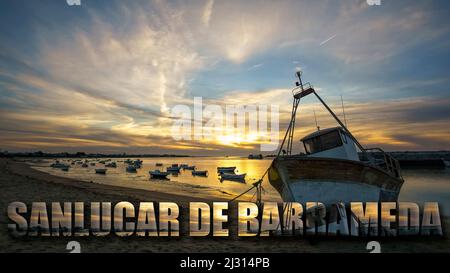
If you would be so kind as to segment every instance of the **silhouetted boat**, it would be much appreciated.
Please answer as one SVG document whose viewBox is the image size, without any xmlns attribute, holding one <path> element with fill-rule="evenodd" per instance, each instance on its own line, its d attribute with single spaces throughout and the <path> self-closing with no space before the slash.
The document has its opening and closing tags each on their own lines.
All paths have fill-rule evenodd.
<svg viewBox="0 0 450 273">
<path fill-rule="evenodd" d="M 128 172 L 132 173 L 137 172 L 136 167 L 133 165 L 128 165 L 126 168 L 126 172 Z"/>
<path fill-rule="evenodd" d="M 197 170 L 198 171 L 194 170 L 192 171 L 192 175 L 197 176 L 206 176 L 208 175 L 208 171 L 204 170 L 205 171 Z"/>
<path fill-rule="evenodd" d="M 224 180 L 229 180 L 236 181 L 245 182 L 245 179 L 246 173 L 241 174 L 227 173 L 222 173 L 221 175 L 221 179 Z"/>
<path fill-rule="evenodd" d="M 106 174 L 107 170 L 108 169 L 95 169 L 95 173 L 98 174 Z"/>
<path fill-rule="evenodd" d="M 162 172 L 158 170 L 153 170 L 155 171 L 149 171 L 149 173 L 151 177 L 151 178 L 160 179 L 167 179 L 167 176 L 171 173 L 167 172 Z"/>
<path fill-rule="evenodd" d="M 235 166 L 231 167 L 218 167 L 217 170 L 218 173 L 234 173 L 236 168 Z"/>
<path fill-rule="evenodd" d="M 107 164 L 106 163 L 105 167 L 112 168 L 116 168 L 117 166 L 116 162 L 112 162 Z"/>
<path fill-rule="evenodd" d="M 171 167 L 167 167 L 167 172 L 178 172 L 176 173 L 180 172 L 180 168 L 182 168 L 178 166 L 174 166 L 172 165 Z"/>
</svg>

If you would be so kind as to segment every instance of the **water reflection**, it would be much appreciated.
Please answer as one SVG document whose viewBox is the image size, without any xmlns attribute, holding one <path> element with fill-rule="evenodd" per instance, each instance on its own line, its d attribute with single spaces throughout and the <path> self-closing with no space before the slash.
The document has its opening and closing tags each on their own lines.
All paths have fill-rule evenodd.
<svg viewBox="0 0 450 273">
<path fill-rule="evenodd" d="M 117 162 L 117 168 L 107 168 L 106 175 L 95 175 L 95 168 L 103 168 L 103 164 L 96 162 L 96 166 L 83 167 L 79 164 L 71 165 L 70 170 L 66 172 L 48 167 L 52 161 L 37 164 L 32 167 L 55 175 L 73 178 L 90 182 L 156 191 L 212 199 L 216 198 L 225 199 L 230 199 L 251 187 L 252 183 L 259 179 L 266 169 L 270 166 L 272 159 L 254 160 L 236 157 L 189 157 L 187 158 L 145 158 L 141 168 L 137 169 L 137 173 L 127 173 L 125 159 L 111 159 Z M 441 214 L 448 216 L 450 212 L 450 169 L 403 169 L 403 175 L 405 182 L 399 195 L 399 201 L 419 203 L 430 201 L 437 201 L 440 205 Z M 197 170 L 203 170 L 208 171 L 208 176 L 193 176 L 191 170 L 181 170 L 179 174 L 172 174 L 168 176 L 168 180 L 150 179 L 149 170 L 156 170 L 164 171 L 174 163 L 179 164 L 195 165 Z M 236 173 L 247 173 L 246 183 L 225 180 L 221 182 L 216 167 L 236 166 Z M 276 191 L 265 178 L 263 184 L 265 191 L 263 198 L 265 202 L 270 201 L 283 202 Z M 253 195 L 253 190 L 240 200 L 249 201 Z M 71 158 L 63 161 L 70 162 Z M 163 166 L 156 166 L 160 162 Z M 87 160 L 94 162 L 91 158 Z"/>
</svg>

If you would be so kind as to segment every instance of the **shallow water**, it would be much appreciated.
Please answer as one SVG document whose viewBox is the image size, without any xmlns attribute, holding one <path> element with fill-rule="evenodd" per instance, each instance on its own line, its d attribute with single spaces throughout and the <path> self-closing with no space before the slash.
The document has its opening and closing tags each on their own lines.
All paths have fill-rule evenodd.
<svg viewBox="0 0 450 273">
<path fill-rule="evenodd" d="M 104 168 L 103 164 L 98 163 L 94 166 L 84 168 L 77 164 L 71 166 L 68 172 L 48 167 L 53 161 L 32 165 L 36 169 L 60 176 L 74 178 L 80 180 L 97 183 L 164 192 L 212 199 L 219 198 L 230 199 L 250 188 L 261 176 L 270 165 L 272 159 L 254 160 L 236 157 L 191 157 L 187 158 L 144 158 L 142 167 L 135 173 L 127 173 L 125 169 L 127 164 L 120 162 L 126 159 L 113 159 L 117 164 L 117 168 L 108 168 L 106 175 L 95 174 L 95 168 Z M 450 215 L 450 169 L 403 169 L 403 175 L 405 182 L 399 195 L 399 201 L 407 201 L 414 202 L 420 205 L 424 202 L 429 201 L 439 202 L 441 214 Z M 183 170 L 176 176 L 170 175 L 168 180 L 162 180 L 150 179 L 149 171 L 157 169 L 163 171 L 173 163 L 195 165 L 197 170 L 208 170 L 208 177 L 193 176 L 189 170 Z M 227 181 L 220 181 L 216 167 L 237 166 L 237 173 L 247 173 L 246 183 Z M 266 176 L 263 183 L 264 192 L 263 201 L 282 201 L 276 191 L 269 183 Z M 238 200 L 246 201 L 255 200 L 253 195 L 255 191 L 253 190 Z M 155 163 L 163 163 L 163 167 L 156 167 Z M 67 163 L 72 159 L 66 159 L 60 162 Z M 88 159 L 91 163 L 94 159 Z"/>
</svg>

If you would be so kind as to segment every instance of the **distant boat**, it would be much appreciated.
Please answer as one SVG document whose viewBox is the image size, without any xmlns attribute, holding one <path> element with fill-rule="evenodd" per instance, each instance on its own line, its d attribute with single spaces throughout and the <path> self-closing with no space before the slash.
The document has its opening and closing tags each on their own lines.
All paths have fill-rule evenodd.
<svg viewBox="0 0 450 273">
<path fill-rule="evenodd" d="M 180 165 L 176 164 L 173 164 L 170 166 L 174 167 L 178 167 Z"/>
<path fill-rule="evenodd" d="M 195 166 L 187 166 L 183 168 L 186 170 L 195 170 Z"/>
<path fill-rule="evenodd" d="M 163 166 L 163 163 L 157 163 L 154 165 L 159 166 Z"/>
<path fill-rule="evenodd" d="M 137 169 L 137 168 L 141 168 L 142 164 L 142 160 L 138 160 L 140 159 L 136 160 L 133 162 L 134 167 Z"/>
<path fill-rule="evenodd" d="M 59 161 L 55 161 L 57 162 L 50 165 L 52 168 L 58 168 L 60 169 L 67 168 L 70 166 L 62 163 L 59 163 Z"/>
<path fill-rule="evenodd" d="M 82 165 L 83 168 L 87 168 L 88 166 L 88 164 L 84 163 Z"/>
<path fill-rule="evenodd" d="M 130 172 L 131 173 L 136 172 L 136 167 L 133 165 L 128 165 L 126 168 L 126 172 Z"/>
<path fill-rule="evenodd" d="M 95 173 L 98 174 L 106 174 L 107 170 L 108 169 L 95 169 Z"/>
<path fill-rule="evenodd" d="M 130 159 L 127 159 L 123 162 L 127 164 L 131 164 L 134 162 Z"/>
<path fill-rule="evenodd" d="M 218 173 L 234 173 L 236 168 L 235 166 L 231 167 L 218 167 L 217 170 Z"/>
<path fill-rule="evenodd" d="M 192 175 L 197 176 L 206 176 L 208 175 L 208 171 L 206 170 L 202 171 L 198 170 L 198 171 L 193 170 L 192 173 Z"/>
<path fill-rule="evenodd" d="M 97 164 L 93 162 L 89 164 L 92 166 L 95 166 Z"/>
<path fill-rule="evenodd" d="M 261 154 L 256 155 L 252 154 L 251 153 L 248 157 L 248 159 L 263 159 L 263 155 Z"/>
<path fill-rule="evenodd" d="M 106 163 L 105 167 L 114 168 L 118 167 L 117 166 L 116 162 L 112 162 L 107 164 Z"/>
<path fill-rule="evenodd" d="M 180 172 L 180 168 L 182 167 L 176 166 L 177 167 L 173 166 L 170 166 L 172 167 L 167 167 L 167 172 Z"/>
<path fill-rule="evenodd" d="M 188 167 L 190 165 L 186 164 L 180 164 L 179 166 L 184 169 Z M 174 164 L 171 166 L 176 165 L 178 164 Z"/>
<path fill-rule="evenodd" d="M 61 170 L 64 171 L 69 171 L 69 166 L 64 166 L 66 167 L 62 167 Z"/>
<path fill-rule="evenodd" d="M 245 179 L 246 173 L 241 174 L 227 173 L 222 173 L 221 175 L 221 179 L 223 180 L 227 180 L 238 181 L 245 182 Z"/>
<path fill-rule="evenodd" d="M 162 172 L 158 170 L 153 170 L 155 171 L 149 171 L 149 173 L 151 177 L 151 178 L 160 179 L 167 179 L 167 176 L 171 173 L 167 172 Z"/>
</svg>

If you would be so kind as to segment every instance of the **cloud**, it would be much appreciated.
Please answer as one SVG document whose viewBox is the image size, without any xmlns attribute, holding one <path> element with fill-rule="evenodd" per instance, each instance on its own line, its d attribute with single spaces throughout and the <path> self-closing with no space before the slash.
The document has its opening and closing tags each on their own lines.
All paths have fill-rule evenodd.
<svg viewBox="0 0 450 273">
<path fill-rule="evenodd" d="M 258 141 L 232 146 L 222 143 L 176 142 L 171 139 L 169 109 L 176 104 L 192 105 L 191 91 L 209 95 L 205 103 L 224 104 L 278 104 L 280 108 L 281 128 L 286 128 L 290 115 L 292 94 L 290 89 L 279 80 L 285 76 L 284 66 L 288 66 L 290 74 L 293 66 L 338 75 L 333 79 L 327 79 L 327 75 L 321 75 L 321 85 L 337 86 L 336 79 L 343 83 L 342 73 L 370 71 L 372 67 L 383 69 L 382 64 L 425 44 L 433 45 L 435 56 L 447 52 L 448 39 L 435 43 L 436 38 L 448 37 L 449 27 L 439 23 L 431 3 L 383 3 L 381 12 L 369 7 L 362 1 L 319 1 L 307 3 L 298 1 L 217 1 L 207 0 L 187 4 L 185 1 L 113 2 L 105 10 L 91 5 L 81 9 L 82 13 L 71 14 L 66 25 L 53 13 L 36 13 L 27 32 L 22 33 L 26 21 L 15 35 L 30 38 L 30 45 L 2 34 L 0 49 L 0 109 L 2 116 L 0 124 L 2 146 L 11 149 L 76 149 L 84 147 L 99 151 L 139 150 L 156 151 L 181 149 L 198 153 L 226 151 L 240 152 L 239 147 L 243 149 L 257 149 Z M 346 104 L 347 115 L 350 126 L 365 144 L 384 146 L 393 149 L 400 148 L 423 149 L 433 147 L 449 148 L 448 140 L 448 99 L 434 96 L 426 98 L 411 95 L 410 90 L 421 87 L 430 90 L 437 86 L 445 90 L 448 79 L 425 78 L 406 82 L 392 74 L 393 82 L 380 80 L 374 88 L 363 78 L 356 77 L 341 86 L 353 100 Z M 315 128 L 311 110 L 316 109 L 321 127 L 335 125 L 320 110 L 320 106 L 308 99 L 302 102 L 297 139 Z M 193 90 L 193 78 L 199 79 L 200 89 L 217 79 L 223 82 L 218 91 Z M 379 100 L 382 94 L 400 94 L 404 97 L 397 99 L 386 98 Z M 244 74 L 255 69 L 262 78 L 250 78 Z M 2 28 L 12 28 L 14 24 L 2 18 Z M 398 70 L 403 63 L 410 64 L 409 60 L 392 65 Z M 268 84 L 268 88 L 260 88 L 261 81 Z M 242 88 L 231 88 L 242 83 Z"/>
<path fill-rule="evenodd" d="M 205 26 L 209 26 L 209 24 L 211 19 L 212 11 L 213 13 L 214 0 L 207 0 L 207 1 L 204 8 L 203 15 L 202 19 Z"/>
</svg>

